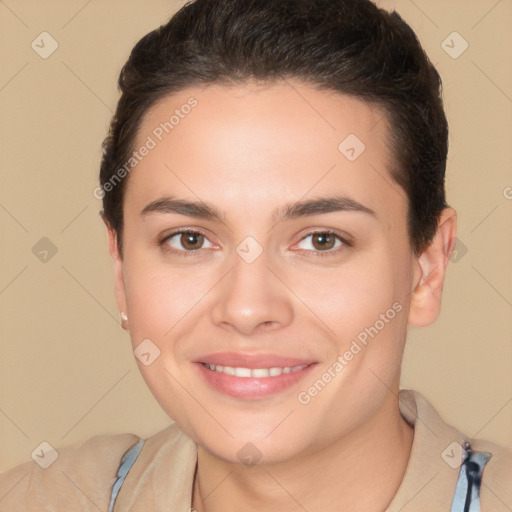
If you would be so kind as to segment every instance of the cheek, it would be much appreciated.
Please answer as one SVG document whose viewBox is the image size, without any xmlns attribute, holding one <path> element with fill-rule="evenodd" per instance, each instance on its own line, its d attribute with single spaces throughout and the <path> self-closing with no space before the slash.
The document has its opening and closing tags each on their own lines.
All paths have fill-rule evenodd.
<svg viewBox="0 0 512 512">
<path fill-rule="evenodd" d="M 198 268 L 193 269 L 171 265 L 158 255 L 148 256 L 142 253 L 133 252 L 130 258 L 125 261 L 125 285 L 132 337 L 136 339 L 141 338 L 148 338 L 158 340 L 169 338 L 173 329 L 188 313 L 194 309 L 201 297 L 211 288 L 212 274 Z"/>
<path fill-rule="evenodd" d="M 383 249 L 382 251 L 369 251 L 364 255 L 358 255 L 345 264 L 314 272 L 301 271 L 299 276 L 290 275 L 289 280 L 295 283 L 293 289 L 296 294 L 315 316 L 322 321 L 340 341 L 342 345 L 355 336 L 364 328 L 374 324 L 378 320 L 379 316 L 391 308 L 396 301 L 400 301 L 401 293 L 396 284 L 395 267 Z"/>
<path fill-rule="evenodd" d="M 127 300 L 132 338 L 135 343 L 138 338 L 149 338 L 153 340 L 158 340 L 164 337 L 166 332 L 171 329 L 175 321 L 173 312 L 177 308 L 172 306 L 177 303 L 178 296 L 175 290 L 170 284 L 166 276 L 157 275 L 146 267 L 144 270 L 130 268 L 126 286 Z"/>
<path fill-rule="evenodd" d="M 144 352 L 150 352 L 152 361 L 147 366 L 142 360 L 137 362 L 140 371 L 148 387 L 162 407 L 171 418 L 185 420 L 184 415 L 180 410 L 189 397 L 183 389 L 190 388 L 187 380 L 189 376 L 181 372 L 180 362 L 184 359 L 180 348 L 178 332 L 191 327 L 187 322 L 188 314 L 193 312 L 202 291 L 198 288 L 201 277 L 194 273 L 179 271 L 161 262 L 151 261 L 146 257 L 132 253 L 130 258 L 125 261 L 125 284 L 130 326 L 130 333 L 133 349 L 144 346 Z"/>
</svg>

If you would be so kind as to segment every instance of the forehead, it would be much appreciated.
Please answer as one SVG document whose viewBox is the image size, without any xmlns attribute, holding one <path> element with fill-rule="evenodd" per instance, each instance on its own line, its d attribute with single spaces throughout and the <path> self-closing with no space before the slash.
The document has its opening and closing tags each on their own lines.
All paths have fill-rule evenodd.
<svg viewBox="0 0 512 512">
<path fill-rule="evenodd" d="M 330 91 L 315 90 L 312 86 L 295 82 L 287 82 L 267 86 L 248 84 L 229 86 L 214 85 L 187 89 L 163 98 L 146 114 L 140 126 L 134 149 L 152 146 L 130 174 L 125 201 L 135 202 L 141 207 L 167 193 L 219 204 L 221 209 L 240 207 L 262 211 L 279 206 L 279 201 L 296 201 L 308 195 L 344 194 L 359 202 L 371 204 L 372 209 L 394 209 L 402 215 L 406 195 L 392 179 L 389 170 L 394 163 L 388 149 L 388 129 L 386 116 L 380 109 L 356 98 Z"/>
</svg>

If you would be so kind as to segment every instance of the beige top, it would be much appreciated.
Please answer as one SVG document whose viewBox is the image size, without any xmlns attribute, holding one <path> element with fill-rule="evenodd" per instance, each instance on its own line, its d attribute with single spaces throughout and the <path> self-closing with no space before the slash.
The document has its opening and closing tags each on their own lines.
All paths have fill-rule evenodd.
<svg viewBox="0 0 512 512">
<path fill-rule="evenodd" d="M 493 454 L 484 471 L 481 498 L 482 512 L 512 512 L 512 451 L 485 441 L 468 439 L 443 421 L 429 402 L 418 392 L 403 389 L 400 393 L 400 410 L 403 417 L 414 426 L 414 437 L 411 455 L 402 483 L 386 512 L 427 512 L 450 511 L 459 469 L 451 467 L 447 462 L 454 452 L 448 446 L 454 442 L 459 444 L 469 440 L 474 451 L 485 451 Z M 80 445 L 60 449 L 58 459 L 45 470 L 32 460 L 0 474 L 0 512 L 35 511 L 70 512 L 107 510 L 112 486 L 122 456 L 139 438 L 132 434 L 93 437 Z M 126 479 L 116 501 L 115 512 L 150 512 L 188 511 L 191 506 L 192 486 L 197 457 L 196 445 L 173 423 L 147 439 L 141 452 Z"/>
</svg>

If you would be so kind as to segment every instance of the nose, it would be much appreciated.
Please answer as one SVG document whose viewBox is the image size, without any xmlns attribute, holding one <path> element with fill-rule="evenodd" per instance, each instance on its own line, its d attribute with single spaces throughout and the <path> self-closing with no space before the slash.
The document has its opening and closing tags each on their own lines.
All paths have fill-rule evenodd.
<svg viewBox="0 0 512 512">
<path fill-rule="evenodd" d="M 218 285 L 215 290 L 215 301 L 211 310 L 211 319 L 214 324 L 221 327 L 234 330 L 243 335 L 250 335 L 260 331 L 268 331 L 278 329 L 290 324 L 294 314 L 289 291 L 269 268 L 265 253 L 253 262 L 249 264 L 236 254 L 233 268 Z"/>
</svg>

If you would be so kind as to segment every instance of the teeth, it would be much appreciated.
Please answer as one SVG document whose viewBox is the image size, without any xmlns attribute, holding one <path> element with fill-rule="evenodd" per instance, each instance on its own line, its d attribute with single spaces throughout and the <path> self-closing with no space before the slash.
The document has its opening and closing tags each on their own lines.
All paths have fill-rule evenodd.
<svg viewBox="0 0 512 512">
<path fill-rule="evenodd" d="M 238 368 L 234 368 L 234 372 L 235 376 L 240 377 L 251 377 L 251 369 L 245 368 L 240 368 L 236 367 Z M 216 366 L 216 370 L 217 372 L 217 368 Z"/>
<path fill-rule="evenodd" d="M 269 370 L 267 369 L 253 369 L 250 373 L 250 374 L 252 377 L 261 378 L 269 377 Z"/>
<path fill-rule="evenodd" d="M 256 378 L 266 378 L 299 371 L 306 367 L 308 365 L 300 365 L 293 367 L 282 367 L 260 368 L 253 369 L 241 367 L 235 367 L 216 365 L 204 363 L 207 368 L 213 371 L 238 377 L 247 378 L 251 377 Z"/>
</svg>

